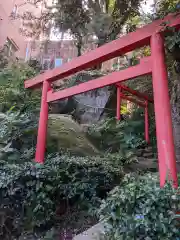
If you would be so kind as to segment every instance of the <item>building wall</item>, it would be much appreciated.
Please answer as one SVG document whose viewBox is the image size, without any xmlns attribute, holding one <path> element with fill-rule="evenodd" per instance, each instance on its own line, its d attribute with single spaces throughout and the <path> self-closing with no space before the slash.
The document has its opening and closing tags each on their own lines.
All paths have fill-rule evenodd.
<svg viewBox="0 0 180 240">
<path fill-rule="evenodd" d="M 37 8 L 30 4 L 25 0 L 0 0 L 0 48 L 2 48 L 6 42 L 7 38 L 11 41 L 16 45 L 18 49 L 16 53 L 15 52 L 16 57 L 20 58 L 21 59 L 25 59 L 26 57 L 26 53 L 28 42 L 27 37 L 23 35 L 20 31 L 20 28 L 22 28 L 22 20 L 17 15 L 21 15 L 26 11 L 32 12 L 36 14 L 40 14 L 41 12 L 41 7 L 37 7 Z M 17 18 L 13 13 L 15 7 L 17 7 L 17 13 L 16 11 Z"/>
<path fill-rule="evenodd" d="M 72 39 L 60 41 L 52 41 L 44 43 L 39 40 L 28 39 L 20 32 L 20 28 L 23 28 L 23 24 L 21 19 L 11 16 L 15 6 L 18 6 L 17 15 L 23 15 L 23 13 L 27 11 L 32 12 L 38 17 L 44 9 L 43 2 L 40 6 L 35 7 L 27 2 L 27 0 L 0 0 L 0 48 L 3 47 L 6 42 L 7 38 L 11 40 L 17 47 L 18 49 L 15 56 L 21 59 L 27 60 L 31 58 L 35 58 L 41 61 L 42 65 L 45 60 L 50 59 L 57 59 L 57 63 L 60 64 L 60 62 L 64 63 L 69 61 L 77 56 L 77 50 L 74 44 Z M 96 48 L 96 44 L 92 41 L 87 43 L 83 45 L 82 54 L 83 54 Z M 113 59 L 103 63 L 103 70 L 112 70 L 113 65 L 117 62 L 117 59 Z M 52 5 L 51 0 L 49 0 L 48 4 Z"/>
<path fill-rule="evenodd" d="M 45 60 L 53 61 L 57 59 L 61 59 L 63 64 L 64 63 L 69 61 L 73 58 L 77 56 L 77 51 L 72 41 L 66 40 L 68 41 L 46 41 L 46 42 L 35 40 L 37 41 L 33 41 L 29 42 L 28 50 L 29 48 L 28 54 L 28 58 L 26 59 L 36 59 L 38 60 L 42 63 L 42 65 Z"/>
<path fill-rule="evenodd" d="M 26 49 L 26 42 L 25 38 L 20 35 L 19 30 L 19 23 L 18 23 L 10 18 L 11 14 L 15 5 L 15 1 L 11 0 L 0 1 L 0 43 L 0 47 L 3 47 L 6 42 L 7 37 L 8 38 L 17 46 L 18 50 L 15 55 L 19 58 L 24 58 Z"/>
<path fill-rule="evenodd" d="M 77 57 L 77 49 L 74 44 L 73 40 L 64 40 L 62 41 L 51 41 L 47 42 L 33 41 L 29 42 L 28 53 L 28 59 L 36 59 L 40 61 L 42 65 L 47 60 L 52 61 L 60 59 L 62 60 L 61 62 L 62 64 L 68 62 Z M 118 62 L 118 58 L 115 58 L 108 61 L 104 62 L 102 66 L 102 70 L 107 71 L 111 71 Z M 82 54 L 85 54 L 90 51 L 96 48 L 96 44 L 92 42 L 84 44 L 84 45 L 82 49 Z M 118 64 L 122 65 L 122 61 Z"/>
<path fill-rule="evenodd" d="M 56 59 L 58 64 L 64 63 L 69 61 L 77 56 L 77 50 L 74 44 L 72 39 L 68 39 L 61 41 L 52 41 L 44 43 L 42 40 L 32 39 L 28 39 L 20 32 L 20 28 L 23 28 L 23 23 L 22 19 L 11 16 L 15 6 L 17 6 L 17 16 L 22 14 L 27 11 L 29 12 L 33 12 L 34 15 L 39 17 L 43 11 L 45 7 L 44 1 L 47 1 L 48 6 L 52 6 L 52 0 L 44 0 L 36 7 L 29 3 L 27 3 L 27 0 L 0 0 L 0 48 L 3 47 L 6 42 L 7 38 L 11 40 L 17 47 L 18 50 L 15 54 L 15 56 L 21 59 L 27 60 L 31 58 L 35 58 L 41 61 L 42 65 L 45 60 Z M 119 63 L 117 58 L 115 58 L 103 63 L 103 70 L 110 71 L 112 70 L 114 66 L 118 70 L 117 66 Z M 96 48 L 96 45 L 93 40 L 83 45 L 82 54 L 84 54 Z"/>
</svg>

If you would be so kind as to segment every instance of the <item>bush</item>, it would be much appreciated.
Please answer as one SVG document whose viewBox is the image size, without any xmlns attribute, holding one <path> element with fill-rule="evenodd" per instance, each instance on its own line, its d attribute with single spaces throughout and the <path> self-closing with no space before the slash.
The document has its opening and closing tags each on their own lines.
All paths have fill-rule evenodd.
<svg viewBox="0 0 180 240">
<path fill-rule="evenodd" d="M 87 209 L 98 206 L 100 197 L 104 197 L 106 192 L 112 189 L 117 180 L 119 181 L 121 174 L 119 170 L 116 173 L 112 167 L 105 161 L 105 159 L 85 157 L 79 158 L 66 155 L 62 156 L 57 155 L 53 157 L 49 157 L 44 165 L 39 165 L 29 162 L 22 164 L 9 164 L 4 161 L 1 161 L 0 174 L 0 212 L 4 217 L 4 221 L 0 221 L 0 238 L 4 240 L 8 233 L 11 235 L 17 235 L 25 231 L 32 231 L 34 232 L 41 227 L 50 228 L 55 220 L 57 207 L 61 205 L 62 201 L 68 203 L 72 202 L 77 204 L 83 208 Z M 9 232 L 5 232 L 7 228 Z"/>
<path fill-rule="evenodd" d="M 0 114 L 0 160 L 4 160 L 8 162 L 9 163 L 24 163 L 24 161 L 28 161 L 33 157 L 35 144 L 36 144 L 37 121 L 37 117 L 33 114 L 21 114 L 18 112 L 14 112 L 10 111 L 5 114 Z"/>
<path fill-rule="evenodd" d="M 111 152 L 115 152 L 119 151 L 119 149 L 126 151 L 125 152 L 129 149 L 134 149 L 140 147 L 144 142 L 144 125 L 143 118 L 142 118 L 140 110 L 139 111 L 135 111 L 134 116 L 131 117 L 133 118 L 127 118 L 126 120 L 117 122 L 115 118 L 110 118 L 103 121 L 101 123 L 95 124 L 90 128 L 88 132 L 90 136 L 99 146 L 99 148 L 103 150 L 107 150 Z"/>
<path fill-rule="evenodd" d="M 180 236 L 179 228 L 175 219 L 174 207 L 177 211 L 179 202 L 175 202 L 172 197 L 173 196 L 177 197 L 176 192 L 168 183 L 164 188 L 160 188 L 157 175 L 153 174 L 148 174 L 143 176 L 131 175 L 126 176 L 120 186 L 111 191 L 107 199 L 102 203 L 100 211 L 101 221 L 105 221 L 107 228 L 107 239 L 124 239 L 128 240 L 137 239 L 152 239 L 173 240 Z M 177 203 L 176 206 L 173 205 Z"/>
<path fill-rule="evenodd" d="M 4 53 L 4 49 L 0 48 L 0 72 L 2 68 L 3 69 L 6 65 L 7 67 L 8 62 L 8 58 L 7 57 Z"/>
<path fill-rule="evenodd" d="M 40 104 L 41 95 L 39 90 L 36 91 L 32 90 L 28 90 L 24 89 L 24 81 L 30 78 L 31 78 L 37 74 L 37 71 L 33 68 L 26 64 L 16 63 L 9 66 L 8 66 L 1 71 L 0 72 L 0 112 L 5 112 L 12 108 L 17 111 L 25 112 L 29 111 L 33 112 L 39 108 Z"/>
</svg>

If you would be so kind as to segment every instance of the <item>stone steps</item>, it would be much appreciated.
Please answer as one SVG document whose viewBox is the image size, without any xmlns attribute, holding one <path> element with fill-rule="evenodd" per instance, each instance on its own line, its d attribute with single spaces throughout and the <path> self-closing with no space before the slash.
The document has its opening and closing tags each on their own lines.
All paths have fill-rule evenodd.
<svg viewBox="0 0 180 240">
<path fill-rule="evenodd" d="M 99 223 L 97 224 L 80 234 L 74 237 L 73 240 L 100 240 L 101 236 L 101 235 L 104 231 L 104 228 L 102 223 Z"/>
<path fill-rule="evenodd" d="M 127 173 L 139 171 L 144 171 L 148 170 L 153 171 L 153 172 L 157 170 L 157 159 L 153 152 L 153 150 L 151 146 L 149 146 L 144 148 L 138 149 L 137 149 L 135 153 L 135 157 L 137 160 L 137 162 L 134 162 L 126 166 L 125 173 Z"/>
</svg>

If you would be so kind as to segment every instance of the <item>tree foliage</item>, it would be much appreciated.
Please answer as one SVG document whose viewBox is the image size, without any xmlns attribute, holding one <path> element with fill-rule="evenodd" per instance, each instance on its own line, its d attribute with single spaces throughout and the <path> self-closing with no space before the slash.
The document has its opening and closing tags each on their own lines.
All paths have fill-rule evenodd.
<svg viewBox="0 0 180 240">
<path fill-rule="evenodd" d="M 36 232 L 38 228 L 44 227 L 48 229 L 54 224 L 57 212 L 56 211 L 59 206 L 61 209 L 61 203 L 65 201 L 69 206 L 71 199 L 75 204 L 79 203 L 84 208 L 95 207 L 99 202 L 99 198 L 103 192 L 105 193 L 108 189 L 112 187 L 118 176 L 104 160 L 100 161 L 98 159 L 85 157 L 84 158 L 55 155 L 46 159 L 46 163 L 43 165 L 37 165 L 29 161 L 25 163 L 21 164 L 8 163 L 5 161 L 0 161 L 1 166 L 0 171 L 0 193 L 1 199 L 0 208 L 1 216 L 4 216 L 0 224 L 0 235 L 2 239 L 6 239 L 9 236 L 18 236 L 25 231 L 29 231 Z M 12 216 L 14 217 L 8 220 Z"/>
<path fill-rule="evenodd" d="M 157 17 L 163 17 L 170 13 L 179 12 L 180 8 L 179 1 L 177 0 L 160 0 L 156 1 L 154 5 L 155 11 L 156 18 Z"/>
<path fill-rule="evenodd" d="M 98 40 L 97 44 L 100 46 L 109 41 L 116 39 L 117 36 L 121 33 L 122 33 L 124 27 L 128 20 L 137 15 L 139 15 L 139 9 L 141 1 L 137 0 L 126 1 L 110 0 L 112 1 L 107 0 L 103 1 L 97 1 L 87 0 L 87 4 L 89 9 L 90 17 L 91 15 L 91 20 L 88 27 L 92 30 L 92 33 L 96 36 Z"/>
<path fill-rule="evenodd" d="M 118 121 L 114 118 L 106 119 L 105 120 L 101 122 L 96 124 L 89 128 L 89 134 L 95 141 L 96 139 L 96 145 L 99 145 L 100 149 L 102 149 L 111 152 L 116 152 L 120 150 L 121 151 L 127 152 L 142 146 L 144 142 L 144 115 L 143 110 L 139 108 L 131 114 L 131 116 L 126 115 L 126 119 L 121 121 L 116 122 Z"/>
<path fill-rule="evenodd" d="M 88 33 L 88 31 L 86 27 L 87 23 L 90 21 L 90 17 L 88 13 L 88 10 L 84 8 L 82 0 L 77 0 L 69 1 L 59 0 L 56 6 L 55 7 L 56 9 L 54 15 L 54 20 L 55 26 L 58 30 L 58 31 L 62 33 L 62 39 L 65 32 L 69 32 L 73 37 L 75 41 L 75 44 L 77 48 L 79 57 L 81 55 L 81 51 L 83 44 L 84 38 Z"/>
<path fill-rule="evenodd" d="M 52 28 L 57 29 L 59 33 L 62 33 L 62 39 L 64 32 L 69 32 L 74 38 L 78 51 L 78 55 L 82 54 L 81 53 L 81 49 L 85 39 L 91 39 L 92 42 L 94 35 L 97 39 L 97 45 L 100 46 L 107 42 L 115 39 L 122 31 L 124 26 L 128 20 L 135 16 L 139 14 L 139 9 L 141 0 L 133 0 L 129 1 L 121 0 L 100 0 L 96 1 L 90 0 L 74 0 L 72 1 L 58 0 L 56 4 L 52 6 L 46 6 L 46 10 L 42 12 L 41 16 L 36 16 L 29 12 L 25 12 L 21 18 L 23 18 L 24 22 L 25 29 L 24 30 L 25 34 L 29 34 L 34 37 L 39 35 L 40 33 L 45 32 L 49 35 Z M 40 0 L 33 3 L 36 5 L 43 2 Z"/>
<path fill-rule="evenodd" d="M 8 58 L 5 56 L 4 51 L 3 49 L 0 49 L 0 72 L 8 63 Z"/>
<path fill-rule="evenodd" d="M 34 76 L 38 73 L 37 69 L 35 69 L 26 64 L 18 62 L 12 64 L 11 64 L 0 71 L 0 111 L 3 112 L 7 112 L 10 108 L 12 111 L 12 108 L 19 112 L 36 111 L 38 107 L 39 109 L 40 99 L 40 91 L 25 90 L 24 85 L 24 80 L 26 80 Z"/>
<path fill-rule="evenodd" d="M 36 142 L 37 119 L 37 115 L 31 114 L 26 113 L 22 114 L 21 115 L 19 111 L 13 112 L 10 111 L 5 114 L 0 113 L 0 159 L 8 162 L 9 163 L 23 163 L 26 161 L 30 161 L 28 160 L 32 157 L 33 159 L 34 150 Z"/>
</svg>

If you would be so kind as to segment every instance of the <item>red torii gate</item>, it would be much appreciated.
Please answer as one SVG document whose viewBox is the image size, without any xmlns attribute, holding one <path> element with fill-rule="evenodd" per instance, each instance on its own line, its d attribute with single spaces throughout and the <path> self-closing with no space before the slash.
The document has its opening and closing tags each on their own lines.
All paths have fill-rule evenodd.
<svg viewBox="0 0 180 240">
<path fill-rule="evenodd" d="M 148 111 L 148 107 L 149 103 L 153 103 L 153 99 L 150 98 L 144 94 L 141 93 L 129 88 L 129 87 L 126 86 L 119 83 L 116 84 L 117 88 L 117 103 L 116 116 L 117 120 L 121 120 L 121 113 L 120 115 L 121 107 L 121 99 L 125 99 L 134 103 L 144 108 L 145 112 L 145 140 L 148 144 L 150 142 L 149 135 L 149 122 Z M 124 91 L 128 92 L 135 96 L 144 100 L 145 100 L 145 102 L 141 102 L 137 100 L 123 94 L 123 90 Z"/>
<path fill-rule="evenodd" d="M 48 71 L 30 80 L 25 81 L 25 88 L 42 87 L 42 92 L 41 107 L 39 123 L 35 161 L 40 163 L 44 162 L 45 149 L 46 145 L 47 126 L 48 116 L 48 103 L 57 100 L 63 99 L 71 96 L 107 86 L 120 83 L 129 79 L 149 74 L 152 74 L 156 127 L 160 181 L 160 186 L 163 187 L 166 181 L 167 174 L 173 182 L 174 187 L 178 186 L 176 163 L 171 114 L 171 109 L 168 91 L 168 83 L 167 72 L 165 62 L 164 46 L 163 33 L 166 29 L 161 25 L 165 22 L 169 22 L 168 26 L 175 27 L 180 27 L 180 16 L 174 15 L 168 15 L 164 20 L 157 20 L 150 24 L 131 33 L 94 50 L 84 55 L 74 59 L 70 62 L 65 64 L 61 67 Z M 145 45 L 150 45 L 151 49 L 151 56 L 141 60 L 140 64 L 121 71 L 110 73 L 109 75 L 74 86 L 57 92 L 53 92 L 50 85 L 52 82 L 68 76 L 112 58 L 117 57 L 135 49 Z M 136 91 L 132 90 L 134 93 L 138 94 Z"/>
</svg>

